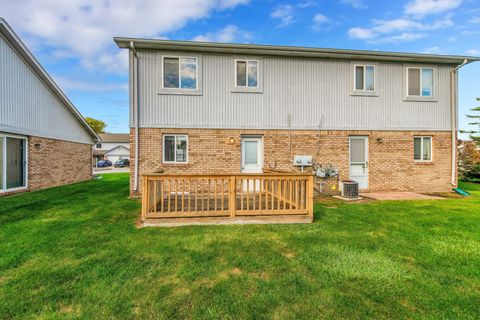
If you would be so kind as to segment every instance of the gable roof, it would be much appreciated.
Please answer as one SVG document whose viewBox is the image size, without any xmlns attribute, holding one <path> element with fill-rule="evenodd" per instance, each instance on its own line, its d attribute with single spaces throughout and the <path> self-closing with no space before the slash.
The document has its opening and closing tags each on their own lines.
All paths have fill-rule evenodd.
<svg viewBox="0 0 480 320">
<path fill-rule="evenodd" d="M 245 44 L 240 44 L 209 42 L 183 41 L 115 37 L 114 40 L 120 48 L 130 48 L 131 42 L 136 49 L 153 49 L 177 51 L 189 51 L 232 54 L 243 54 L 292 57 L 322 58 L 327 59 L 368 60 L 384 61 L 413 62 L 451 64 L 460 65 L 466 60 L 467 62 L 480 61 L 480 57 L 428 54 L 357 50 L 304 47 Z"/>
<path fill-rule="evenodd" d="M 88 124 L 80 113 L 50 76 L 24 44 L 18 36 L 3 18 L 0 17 L 0 34 L 15 50 L 22 58 L 25 63 L 30 67 L 41 80 L 66 108 L 85 129 L 95 141 L 99 141 L 100 137 L 95 132 Z"/>
<path fill-rule="evenodd" d="M 106 133 L 104 134 L 99 134 L 100 138 L 101 138 L 102 142 L 107 143 L 129 143 L 130 141 L 130 136 L 129 134 L 119 133 Z"/>
<path fill-rule="evenodd" d="M 117 146 L 105 152 L 105 156 L 106 155 L 116 150 L 118 150 L 125 149 L 128 153 L 130 150 L 130 149 L 121 145 Z"/>
</svg>

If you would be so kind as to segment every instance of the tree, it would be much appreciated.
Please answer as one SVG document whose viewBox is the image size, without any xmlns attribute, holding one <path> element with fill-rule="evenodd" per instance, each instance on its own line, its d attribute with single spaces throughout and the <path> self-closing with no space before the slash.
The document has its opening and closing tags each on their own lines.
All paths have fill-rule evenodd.
<svg viewBox="0 0 480 320">
<path fill-rule="evenodd" d="M 104 133 L 107 126 L 107 125 L 104 121 L 95 119 L 90 117 L 86 117 L 85 119 L 92 129 L 97 133 Z"/>
<path fill-rule="evenodd" d="M 467 118 L 471 119 L 475 119 L 470 122 L 467 124 L 474 126 L 478 127 L 477 128 L 476 130 L 472 130 L 466 131 L 462 130 L 459 132 L 464 133 L 469 133 L 470 135 L 470 139 L 475 142 L 477 146 L 480 146 L 480 135 L 476 135 L 480 133 L 480 106 L 475 107 L 470 109 L 473 113 L 474 114 L 466 114 Z M 480 102 L 480 98 L 477 97 L 476 100 Z"/>
<path fill-rule="evenodd" d="M 459 160 L 458 167 L 460 176 L 462 180 L 476 182 L 480 181 L 480 150 L 477 150 L 477 145 L 472 141 L 459 141 Z"/>
</svg>

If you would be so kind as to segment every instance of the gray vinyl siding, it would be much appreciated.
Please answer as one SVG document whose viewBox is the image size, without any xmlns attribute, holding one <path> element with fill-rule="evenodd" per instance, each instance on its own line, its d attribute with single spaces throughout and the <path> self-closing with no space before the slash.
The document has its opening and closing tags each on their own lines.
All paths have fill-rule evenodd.
<svg viewBox="0 0 480 320">
<path fill-rule="evenodd" d="M 93 143 L 92 137 L 71 113 L 57 98 L 7 42 L 0 35 L 0 131 L 48 138 L 83 143 Z"/>
<path fill-rule="evenodd" d="M 199 54 L 202 61 L 202 70 L 198 70 L 202 82 L 201 95 L 173 95 L 161 94 L 161 54 L 173 54 L 159 51 L 139 51 L 139 118 L 141 127 L 217 128 L 294 129 L 367 130 L 449 130 L 451 126 L 450 116 L 449 77 L 450 66 L 444 65 L 435 66 L 437 74 L 435 88 L 437 101 L 405 101 L 404 63 L 376 62 L 377 91 L 379 96 L 352 96 L 353 86 L 353 64 L 347 60 L 327 60 L 273 57 L 253 57 L 262 59 L 263 93 L 242 93 L 232 92 L 234 80 L 234 59 L 246 56 Z M 130 123 L 133 127 L 133 116 Z"/>
</svg>

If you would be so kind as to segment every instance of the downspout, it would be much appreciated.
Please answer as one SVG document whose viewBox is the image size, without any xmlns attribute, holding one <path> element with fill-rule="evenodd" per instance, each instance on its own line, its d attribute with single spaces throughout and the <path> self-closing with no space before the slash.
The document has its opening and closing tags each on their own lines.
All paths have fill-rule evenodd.
<svg viewBox="0 0 480 320">
<path fill-rule="evenodd" d="M 450 87 L 451 109 L 451 136 L 452 152 L 451 156 L 452 160 L 451 164 L 452 168 L 451 183 L 452 186 L 456 186 L 456 182 L 457 178 L 456 173 L 457 141 L 457 135 L 456 137 L 457 129 L 457 101 L 458 95 L 457 72 L 458 70 L 465 65 L 471 62 L 466 58 L 463 63 L 453 68 L 450 73 Z"/>
<path fill-rule="evenodd" d="M 133 109 L 135 134 L 134 137 L 135 148 L 134 153 L 135 157 L 134 164 L 134 182 L 133 191 L 136 192 L 138 191 L 138 174 L 139 170 L 138 168 L 139 162 L 138 157 L 139 159 L 139 114 L 138 91 L 138 55 L 134 45 L 133 41 L 130 41 L 130 48 L 133 53 L 133 61 L 132 65 L 133 69 L 132 80 L 133 80 L 132 91 L 132 95 Z"/>
</svg>

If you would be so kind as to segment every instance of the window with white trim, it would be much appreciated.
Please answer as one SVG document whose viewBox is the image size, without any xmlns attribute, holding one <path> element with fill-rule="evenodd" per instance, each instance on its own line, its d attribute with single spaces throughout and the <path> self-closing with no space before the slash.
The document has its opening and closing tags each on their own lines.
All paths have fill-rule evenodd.
<svg viewBox="0 0 480 320">
<path fill-rule="evenodd" d="M 375 66 L 371 65 L 355 65 L 355 91 L 375 91 Z"/>
<path fill-rule="evenodd" d="M 198 62 L 196 57 L 176 57 L 165 56 L 163 59 L 163 89 L 174 89 L 193 90 L 197 90 L 198 66 Z"/>
<path fill-rule="evenodd" d="M 172 134 L 172 135 L 168 134 L 163 136 L 163 162 L 170 163 L 186 163 L 188 160 L 188 135 L 176 135 Z"/>
<path fill-rule="evenodd" d="M 27 142 L 26 138 L 6 135 L 0 135 L 0 192 L 4 192 L 12 190 L 26 187 L 27 179 Z"/>
<path fill-rule="evenodd" d="M 235 62 L 235 75 L 236 87 L 257 88 L 258 86 L 259 60 L 250 60 L 236 59 Z"/>
<path fill-rule="evenodd" d="M 407 95 L 415 97 L 433 97 L 434 75 L 434 68 L 410 67 L 407 70 Z"/>
<path fill-rule="evenodd" d="M 414 160 L 417 161 L 431 161 L 432 159 L 432 137 L 414 137 Z"/>
</svg>

